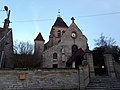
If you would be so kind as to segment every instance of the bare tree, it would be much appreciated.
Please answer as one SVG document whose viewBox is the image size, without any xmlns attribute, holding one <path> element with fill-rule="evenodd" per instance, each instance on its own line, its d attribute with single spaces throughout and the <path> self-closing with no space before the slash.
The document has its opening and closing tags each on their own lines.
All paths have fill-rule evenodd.
<svg viewBox="0 0 120 90">
<path fill-rule="evenodd" d="M 31 69 L 32 68 L 36 68 L 40 67 L 40 62 L 38 58 L 34 55 L 33 54 L 33 45 L 29 42 L 28 41 L 26 42 L 20 41 L 19 44 L 16 40 L 14 43 L 14 55 L 13 59 L 14 63 L 14 68 L 27 68 Z"/>
<path fill-rule="evenodd" d="M 115 46 L 116 42 L 113 38 L 110 37 L 110 38 L 107 37 L 102 34 L 101 35 L 99 38 L 100 39 L 95 39 L 94 42 L 95 40 L 95 45 L 99 47 L 106 47 L 104 46 L 110 47 Z"/>
<path fill-rule="evenodd" d="M 19 44 L 16 40 L 14 43 L 14 53 L 17 54 L 24 54 L 28 55 L 31 54 L 32 56 L 33 52 L 33 45 L 29 42 L 28 41 L 26 42 L 20 41 Z"/>
<path fill-rule="evenodd" d="M 102 53 L 111 53 L 115 60 L 116 61 L 118 61 L 120 54 L 120 50 L 119 46 L 116 45 L 116 41 L 112 38 L 111 37 L 109 38 L 105 36 L 102 34 L 100 35 L 102 36 L 98 37 L 100 38 L 95 40 L 95 45 L 98 47 L 95 47 L 93 51 L 96 50 L 94 51 L 98 51 Z M 99 56 L 99 58 L 100 58 L 100 57 Z"/>
</svg>

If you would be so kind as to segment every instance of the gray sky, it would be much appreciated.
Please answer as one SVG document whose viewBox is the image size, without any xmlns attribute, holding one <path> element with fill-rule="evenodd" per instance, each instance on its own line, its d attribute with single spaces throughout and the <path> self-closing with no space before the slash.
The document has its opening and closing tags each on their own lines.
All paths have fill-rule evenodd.
<svg viewBox="0 0 120 90">
<path fill-rule="evenodd" d="M 2 10 L 5 5 L 7 5 L 11 11 L 11 14 L 10 19 L 12 23 L 11 22 L 10 26 L 13 30 L 13 36 L 14 40 L 23 41 L 30 41 L 33 43 L 35 38 L 39 32 L 41 32 L 46 42 L 48 41 L 50 30 L 56 19 L 58 14 L 58 9 L 60 9 L 60 14 L 61 16 L 68 25 L 68 27 L 71 23 L 70 17 L 75 17 L 75 22 L 81 30 L 83 33 L 88 39 L 88 43 L 90 47 L 90 49 L 93 49 L 95 47 L 94 43 L 95 45 L 94 39 L 95 39 L 99 38 L 101 33 L 106 36 L 109 37 L 111 37 L 115 39 L 117 43 L 117 45 L 120 45 L 120 0 L 0 0 L 0 10 Z M 2 28 L 4 18 L 6 18 L 6 13 L 2 11 L 0 11 L 0 25 Z"/>
</svg>

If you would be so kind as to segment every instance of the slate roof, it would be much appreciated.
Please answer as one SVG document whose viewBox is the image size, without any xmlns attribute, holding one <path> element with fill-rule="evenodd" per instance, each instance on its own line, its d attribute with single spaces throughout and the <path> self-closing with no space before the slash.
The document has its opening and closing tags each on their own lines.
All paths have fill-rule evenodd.
<svg viewBox="0 0 120 90">
<path fill-rule="evenodd" d="M 67 24 L 65 23 L 61 17 L 57 17 L 57 18 L 53 26 L 54 28 L 54 26 L 57 27 L 67 27 L 68 28 Z"/>
<path fill-rule="evenodd" d="M 37 38 L 33 40 L 35 41 L 45 41 L 42 36 L 40 32 L 37 37 L 35 37 Z"/>
</svg>

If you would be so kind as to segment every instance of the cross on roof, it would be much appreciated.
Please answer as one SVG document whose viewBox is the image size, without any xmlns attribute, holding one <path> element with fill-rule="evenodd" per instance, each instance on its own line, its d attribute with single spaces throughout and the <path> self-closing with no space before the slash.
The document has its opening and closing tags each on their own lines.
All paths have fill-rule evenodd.
<svg viewBox="0 0 120 90">
<path fill-rule="evenodd" d="M 71 19 L 73 23 L 75 19 L 74 18 L 73 16 Z"/>
</svg>

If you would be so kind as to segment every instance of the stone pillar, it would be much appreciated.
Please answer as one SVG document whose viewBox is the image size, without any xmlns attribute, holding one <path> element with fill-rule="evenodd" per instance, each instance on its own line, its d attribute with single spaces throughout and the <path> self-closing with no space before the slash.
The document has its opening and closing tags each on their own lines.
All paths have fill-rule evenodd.
<svg viewBox="0 0 120 90">
<path fill-rule="evenodd" d="M 83 67 L 81 66 L 79 66 L 78 74 L 79 78 L 79 88 L 80 90 L 84 90 L 85 88 L 84 75 Z"/>
<path fill-rule="evenodd" d="M 89 70 L 88 65 L 84 65 L 86 66 L 79 66 L 78 72 L 79 80 L 79 89 L 81 90 L 85 90 L 85 87 L 88 85 L 89 81 L 89 72 L 88 68 Z"/>
<path fill-rule="evenodd" d="M 115 77 L 114 66 L 113 67 L 112 55 L 110 54 L 104 54 L 105 65 L 107 69 L 108 73 L 109 76 L 114 77 Z"/>
<path fill-rule="evenodd" d="M 90 78 L 95 77 L 94 67 L 93 60 L 93 56 L 91 52 L 87 52 L 86 55 L 89 67 L 90 77 Z"/>
</svg>

